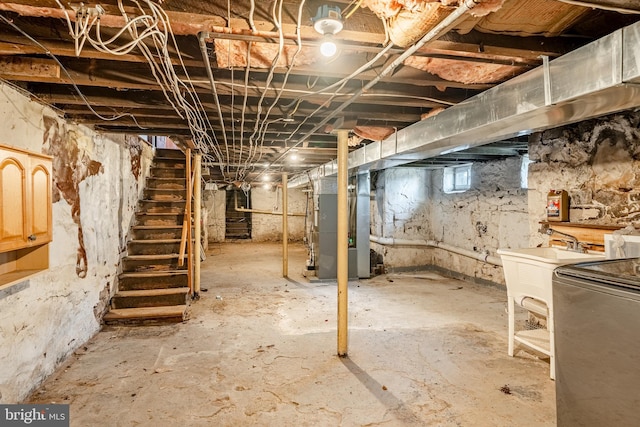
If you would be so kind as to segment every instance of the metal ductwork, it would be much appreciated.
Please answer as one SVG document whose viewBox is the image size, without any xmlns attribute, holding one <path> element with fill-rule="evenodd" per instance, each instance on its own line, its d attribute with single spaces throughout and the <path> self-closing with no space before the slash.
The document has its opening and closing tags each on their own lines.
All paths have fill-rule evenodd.
<svg viewBox="0 0 640 427">
<path fill-rule="evenodd" d="M 373 170 L 389 168 L 514 137 L 561 126 L 633 108 L 640 107 L 640 22 L 615 32 L 552 61 L 544 61 L 543 65 L 473 97 L 434 116 L 401 130 L 382 141 L 373 142 L 349 154 L 348 164 L 350 169 Z M 308 180 L 337 173 L 337 163 L 332 161 L 311 171 L 311 173 L 297 176 L 290 181 L 289 186 L 293 187 L 305 184 Z"/>
</svg>

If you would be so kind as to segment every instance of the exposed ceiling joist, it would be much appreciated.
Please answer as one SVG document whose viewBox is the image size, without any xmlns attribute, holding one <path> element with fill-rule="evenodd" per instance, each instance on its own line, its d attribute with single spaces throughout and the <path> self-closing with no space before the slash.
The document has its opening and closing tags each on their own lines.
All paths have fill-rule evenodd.
<svg viewBox="0 0 640 427">
<path fill-rule="evenodd" d="M 382 21 L 368 8 L 359 7 L 344 23 L 344 30 L 335 36 L 342 44 L 341 54 L 330 62 L 315 55 L 322 38 L 310 24 L 319 3 L 308 0 L 303 7 L 301 21 L 296 23 L 300 1 L 283 1 L 282 23 L 274 22 L 273 7 L 278 0 L 257 3 L 252 27 L 250 18 L 251 0 L 223 1 L 172 0 L 159 3 L 170 20 L 173 36 L 162 53 L 156 53 L 151 38 L 121 56 L 87 45 L 77 53 L 65 18 L 68 13 L 71 27 L 76 25 L 75 14 L 65 2 L 66 11 L 54 0 L 13 0 L 0 3 L 0 77 L 31 92 L 34 97 L 52 105 L 68 118 L 104 131 L 174 136 L 181 140 L 193 139 L 192 125 L 173 104 L 150 69 L 171 64 L 172 77 L 181 82 L 180 96 L 196 98 L 201 119 L 209 122 L 205 131 L 220 149 L 227 148 L 233 157 L 218 162 L 239 165 L 251 164 L 246 152 L 232 146 L 240 140 L 263 144 L 251 149 L 262 156 L 260 161 L 280 170 L 301 170 L 283 160 L 292 146 L 309 151 L 304 164 L 310 167 L 335 158 L 336 136 L 324 134 L 323 120 L 333 115 L 361 128 L 358 135 L 383 135 L 397 131 L 492 88 L 513 76 L 542 65 L 543 57 L 554 58 L 566 54 L 611 31 L 639 20 L 636 14 L 603 10 L 612 7 L 632 13 L 639 6 L 632 0 L 599 0 L 577 2 L 508 0 L 486 17 L 469 17 L 449 31 L 433 39 L 414 52 L 405 65 L 393 65 L 405 49 L 391 45 L 378 61 L 353 76 L 342 88 L 333 87 L 328 94 L 314 94 L 350 75 L 382 50 L 386 38 Z M 495 158 L 522 153 L 527 146 L 521 141 L 510 141 L 504 146 L 499 143 L 455 155 L 478 159 Z M 110 37 L 127 25 L 118 7 L 118 0 L 100 1 L 106 13 L 99 18 L 104 37 Z M 281 41 L 291 55 L 297 48 L 297 24 L 306 60 L 292 65 L 290 60 L 271 65 Z M 147 0 L 122 0 L 129 17 L 148 12 Z M 235 176 L 250 181 L 264 170 L 253 166 Z M 255 55 L 261 55 L 260 64 L 247 67 L 247 42 Z M 540 11 L 544 15 L 528 23 L 514 17 L 533 16 L 528 11 Z M 222 52 L 220 42 L 241 44 Z M 345 108 L 340 107 L 354 93 L 359 95 Z M 353 139 L 364 145 L 373 140 L 359 137 Z M 440 162 L 450 164 L 452 155 L 445 155 Z M 378 78 L 392 64 L 395 71 Z M 205 64 L 210 61 L 213 87 Z M 165 21 L 160 19 L 158 28 L 169 28 Z M 126 115 L 117 120 L 102 120 L 121 114 Z M 132 41 L 125 31 L 121 42 Z M 350 0 L 333 2 L 346 7 Z M 143 49 L 152 49 L 153 56 L 145 55 Z M 204 58 L 200 35 L 204 35 Z M 308 136 L 304 144 L 295 143 Z"/>
</svg>

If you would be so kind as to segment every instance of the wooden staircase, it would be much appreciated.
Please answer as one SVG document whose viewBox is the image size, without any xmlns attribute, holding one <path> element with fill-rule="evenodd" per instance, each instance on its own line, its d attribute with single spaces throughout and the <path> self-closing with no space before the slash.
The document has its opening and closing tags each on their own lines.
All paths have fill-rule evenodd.
<svg viewBox="0 0 640 427">
<path fill-rule="evenodd" d="M 169 322 L 180 322 L 188 318 L 189 285 L 187 260 L 180 266 L 179 256 L 186 200 L 185 155 L 177 150 L 157 149 L 150 176 L 147 180 L 143 198 L 139 203 L 134 226 L 130 229 L 127 255 L 123 256 L 121 260 L 122 272 L 119 276 L 118 290 L 112 299 L 110 311 L 103 318 L 105 324 L 149 324 Z"/>
</svg>

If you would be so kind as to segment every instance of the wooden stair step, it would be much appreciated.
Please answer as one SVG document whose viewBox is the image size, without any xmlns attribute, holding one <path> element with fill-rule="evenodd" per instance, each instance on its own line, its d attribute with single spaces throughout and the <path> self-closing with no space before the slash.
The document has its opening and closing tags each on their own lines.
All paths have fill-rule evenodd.
<svg viewBox="0 0 640 427">
<path fill-rule="evenodd" d="M 160 203 L 164 202 L 164 203 L 168 202 L 167 200 L 149 199 L 141 199 L 140 202 L 151 203 L 151 204 L 156 203 Z M 182 198 L 184 199 L 180 199 L 172 200 L 169 202 L 186 202 L 186 199 Z"/>
<path fill-rule="evenodd" d="M 157 180 L 164 181 L 162 180 L 173 181 L 180 180 L 184 182 L 185 180 L 185 178 L 166 177 L 153 177 L 149 176 L 148 178 L 147 176 L 147 180 Z"/>
<path fill-rule="evenodd" d="M 118 275 L 119 284 L 118 285 L 119 292 L 130 290 L 161 289 L 174 288 L 179 288 L 188 286 L 188 270 L 184 269 L 180 270 L 170 268 L 163 270 L 124 271 Z"/>
<path fill-rule="evenodd" d="M 137 321 L 166 321 L 181 322 L 187 318 L 187 305 L 149 307 L 114 309 L 106 313 L 103 319 L 106 324 L 123 322 L 124 323 L 129 323 Z"/>
<path fill-rule="evenodd" d="M 127 243 L 134 244 L 171 244 L 180 243 L 182 239 L 132 239 L 134 240 L 129 240 L 129 242 Z"/>
<path fill-rule="evenodd" d="M 182 225 L 136 225 L 131 228 L 138 230 L 157 230 L 155 231 L 161 230 L 168 229 L 166 230 L 179 229 L 183 229 Z"/>
<path fill-rule="evenodd" d="M 159 271 L 137 272 L 124 272 L 119 275 L 119 278 L 153 278 L 173 276 L 184 276 L 188 274 L 187 270 L 171 270 L 169 271 Z"/>
<path fill-rule="evenodd" d="M 184 286 L 161 286 L 150 288 L 136 288 L 120 289 L 114 296 L 111 301 L 111 308 L 116 309 L 154 307 L 161 307 L 183 305 L 186 303 L 189 295 L 189 288 Z"/>
<path fill-rule="evenodd" d="M 147 215 L 152 216 L 169 216 L 184 215 L 184 212 L 136 212 L 136 215 L 141 216 Z"/>
<path fill-rule="evenodd" d="M 146 297 L 161 296 L 177 294 L 185 294 L 189 292 L 189 287 L 177 287 L 175 288 L 152 289 L 138 290 L 128 290 L 118 291 L 117 295 L 121 297 Z"/>
<path fill-rule="evenodd" d="M 180 255 L 177 253 L 170 254 L 165 254 L 143 255 L 128 255 L 122 258 L 129 260 L 138 260 L 143 261 L 150 260 L 148 261 L 159 260 L 166 260 L 170 259 L 179 258 Z"/>
</svg>

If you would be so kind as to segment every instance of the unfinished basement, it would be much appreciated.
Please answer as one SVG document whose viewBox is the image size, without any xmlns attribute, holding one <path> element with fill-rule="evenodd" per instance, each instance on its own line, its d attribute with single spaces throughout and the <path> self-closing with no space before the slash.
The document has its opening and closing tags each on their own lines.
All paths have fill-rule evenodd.
<svg viewBox="0 0 640 427">
<path fill-rule="evenodd" d="M 59 0 L 11 0 L 0 2 L 0 299 L 0 426 L 637 426 L 640 421 L 640 163 L 640 2 L 633 0 L 208 0 L 108 0 L 84 3 Z"/>
</svg>

